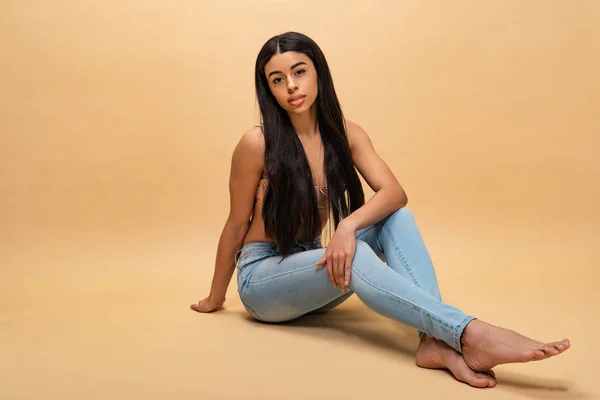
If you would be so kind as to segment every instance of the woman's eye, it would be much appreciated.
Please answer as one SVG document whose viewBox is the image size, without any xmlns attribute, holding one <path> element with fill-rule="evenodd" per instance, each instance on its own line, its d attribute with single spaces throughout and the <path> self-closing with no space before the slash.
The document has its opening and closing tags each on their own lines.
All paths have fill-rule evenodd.
<svg viewBox="0 0 600 400">
<path fill-rule="evenodd" d="M 305 70 L 303 69 L 301 69 L 295 72 L 296 75 L 301 75 L 305 73 Z M 279 83 L 281 80 L 281 78 L 276 78 L 272 81 L 274 85 L 275 84 Z"/>
</svg>

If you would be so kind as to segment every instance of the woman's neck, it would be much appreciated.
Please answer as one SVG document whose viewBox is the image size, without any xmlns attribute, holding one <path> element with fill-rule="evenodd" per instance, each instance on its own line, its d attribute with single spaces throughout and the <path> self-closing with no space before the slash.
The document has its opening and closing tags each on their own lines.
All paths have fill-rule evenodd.
<svg viewBox="0 0 600 400">
<path fill-rule="evenodd" d="M 292 125 L 298 136 L 313 137 L 319 134 L 317 123 L 316 112 L 316 107 L 314 106 L 302 114 L 289 114 L 290 120 Z"/>
</svg>

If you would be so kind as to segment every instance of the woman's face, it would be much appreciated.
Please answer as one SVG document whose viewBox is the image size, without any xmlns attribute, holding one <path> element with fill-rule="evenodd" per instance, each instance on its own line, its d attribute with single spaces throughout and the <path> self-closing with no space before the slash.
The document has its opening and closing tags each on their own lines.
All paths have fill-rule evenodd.
<svg viewBox="0 0 600 400">
<path fill-rule="evenodd" d="M 289 51 L 284 53 L 274 55 L 265 66 L 265 74 L 270 89 L 280 106 L 284 108 L 289 114 L 300 114 L 309 110 L 316 100 L 318 93 L 318 89 L 317 72 L 311 59 L 303 53 Z"/>
</svg>

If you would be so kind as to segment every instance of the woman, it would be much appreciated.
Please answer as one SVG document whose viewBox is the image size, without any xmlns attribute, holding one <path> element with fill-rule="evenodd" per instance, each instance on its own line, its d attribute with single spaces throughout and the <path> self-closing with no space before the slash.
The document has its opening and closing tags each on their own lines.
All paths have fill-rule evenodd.
<svg viewBox="0 0 600 400">
<path fill-rule="evenodd" d="M 476 387 L 493 387 L 497 382 L 491 368 L 498 364 L 539 360 L 559 354 L 571 346 L 568 340 L 550 343 L 542 343 L 482 321 L 442 302 L 433 265 L 412 215 L 406 207 L 407 196 L 391 171 L 376 153 L 366 132 L 357 124 L 344 119 L 324 55 L 315 42 L 301 33 L 290 32 L 270 38 L 259 52 L 256 63 L 255 82 L 263 125 L 247 130 L 233 152 L 230 181 L 230 213 L 219 242 L 210 296 L 191 306 L 197 312 L 211 312 L 220 309 L 225 300 L 225 294 L 236 265 L 238 270 L 238 293 L 248 313 L 257 320 L 274 323 L 292 320 L 307 314 L 321 313 L 333 309 L 355 293 L 369 308 L 380 314 L 419 329 L 420 342 L 416 355 L 416 365 L 427 368 L 449 369 L 457 379 Z M 320 235 L 328 222 L 333 225 L 334 233 L 326 247 L 322 247 Z M 357 170 L 376 194 L 366 203 Z"/>
</svg>

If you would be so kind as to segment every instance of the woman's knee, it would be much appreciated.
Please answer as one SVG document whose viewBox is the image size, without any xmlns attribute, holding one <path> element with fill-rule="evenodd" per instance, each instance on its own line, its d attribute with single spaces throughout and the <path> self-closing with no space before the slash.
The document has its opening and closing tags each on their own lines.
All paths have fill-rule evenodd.
<svg viewBox="0 0 600 400">
<path fill-rule="evenodd" d="M 357 268 L 361 266 L 370 265 L 377 262 L 382 262 L 374 250 L 370 246 L 367 242 L 360 240 L 356 240 L 356 248 L 351 268 L 353 269 Z"/>
<path fill-rule="evenodd" d="M 356 252 L 351 267 L 349 289 L 356 293 L 360 297 L 366 292 L 370 290 L 369 286 L 372 279 L 372 274 L 374 274 L 378 268 L 378 264 L 382 264 L 382 262 L 372 248 L 365 242 L 361 240 L 357 240 Z"/>
<path fill-rule="evenodd" d="M 372 249 L 368 243 L 362 240 L 358 239 L 357 241 L 356 239 L 356 246 L 354 258 L 355 261 L 357 257 L 361 257 L 369 255 L 370 253 L 374 253 L 373 249 Z"/>
<path fill-rule="evenodd" d="M 406 207 L 402 207 L 391 214 L 388 218 L 386 222 L 387 223 L 393 223 L 396 221 L 414 221 L 414 216 L 412 212 L 407 208 Z"/>
</svg>

